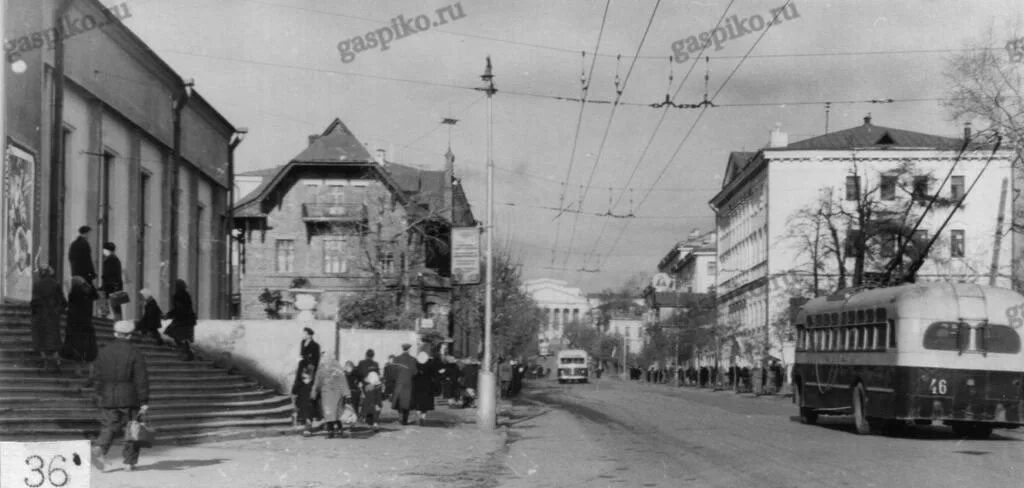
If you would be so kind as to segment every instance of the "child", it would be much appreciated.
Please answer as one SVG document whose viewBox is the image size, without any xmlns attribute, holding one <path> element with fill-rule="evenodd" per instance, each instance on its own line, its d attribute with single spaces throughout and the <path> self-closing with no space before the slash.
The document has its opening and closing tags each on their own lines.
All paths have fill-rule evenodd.
<svg viewBox="0 0 1024 488">
<path fill-rule="evenodd" d="M 312 370 L 311 366 L 302 371 L 301 380 L 293 385 L 292 394 L 295 406 L 297 421 L 303 424 L 305 428 L 302 432 L 302 435 L 307 437 L 312 435 L 312 419 L 314 415 L 314 405 L 312 399 L 313 381 Z"/>
<path fill-rule="evenodd" d="M 361 410 L 366 422 L 376 434 L 379 430 L 378 424 L 380 411 L 382 410 L 383 394 L 380 378 L 378 372 L 372 371 L 366 375 L 363 387 L 363 393 Z"/>
</svg>

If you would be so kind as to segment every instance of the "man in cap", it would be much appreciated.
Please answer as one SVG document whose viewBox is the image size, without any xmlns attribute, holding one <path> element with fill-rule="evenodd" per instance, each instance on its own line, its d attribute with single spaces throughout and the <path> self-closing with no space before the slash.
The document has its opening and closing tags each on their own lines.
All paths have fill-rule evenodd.
<svg viewBox="0 0 1024 488">
<path fill-rule="evenodd" d="M 125 427 L 129 421 L 148 411 L 149 388 L 147 368 L 143 355 L 130 341 L 134 327 L 133 321 L 117 321 L 114 326 L 114 341 L 101 350 L 94 364 L 93 380 L 101 413 L 102 429 L 92 448 L 92 461 L 101 471 L 105 471 L 106 461 L 105 457 L 114 439 Z M 132 471 L 139 458 L 139 446 L 134 441 L 125 441 L 122 452 L 126 471 Z"/>
<path fill-rule="evenodd" d="M 407 425 L 409 413 L 412 405 L 413 383 L 413 377 L 416 373 L 418 369 L 418 364 L 416 359 L 409 352 L 411 344 L 406 343 L 401 346 L 403 351 L 395 360 L 395 383 L 392 401 L 392 408 L 400 412 L 400 421 L 402 425 Z"/>
<path fill-rule="evenodd" d="M 115 253 L 116 249 L 116 245 L 110 241 L 103 244 L 103 259 L 101 269 L 101 278 L 102 282 L 100 290 L 102 291 L 107 301 L 114 320 L 121 320 L 122 317 L 121 304 L 115 304 L 110 301 L 110 297 L 112 293 L 123 291 L 124 287 L 122 275 L 122 264 L 118 257 Z"/>
<path fill-rule="evenodd" d="M 89 226 L 81 226 L 78 230 L 80 235 L 71 243 L 68 253 L 71 275 L 74 276 L 80 276 L 93 287 L 93 281 L 96 277 L 95 267 L 94 267 L 91 248 L 87 236 L 91 229 Z"/>
</svg>

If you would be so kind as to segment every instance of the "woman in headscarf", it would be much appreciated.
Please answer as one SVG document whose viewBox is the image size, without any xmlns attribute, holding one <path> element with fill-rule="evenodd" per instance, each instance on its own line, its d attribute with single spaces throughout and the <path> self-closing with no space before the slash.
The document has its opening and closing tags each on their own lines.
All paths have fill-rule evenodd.
<svg viewBox="0 0 1024 488">
<path fill-rule="evenodd" d="M 346 437 L 341 418 L 345 400 L 351 396 L 351 391 L 349 385 L 348 375 L 337 359 L 324 354 L 316 373 L 313 388 L 313 397 L 319 397 L 327 430 L 327 438 L 334 438 L 337 434 L 342 438 Z"/>
<path fill-rule="evenodd" d="M 437 366 L 427 352 L 421 350 L 416 357 L 418 365 L 417 371 L 412 380 L 412 404 L 411 409 L 418 411 L 419 415 L 417 421 L 420 426 L 424 425 L 427 412 L 434 410 L 434 385 L 433 381 L 437 371 Z"/>
<path fill-rule="evenodd" d="M 39 352 L 42 360 L 41 366 L 45 372 L 50 370 L 51 358 L 55 373 L 60 371 L 60 352 L 62 344 L 60 334 L 60 316 L 67 306 L 65 297 L 60 285 L 56 280 L 52 268 L 44 265 L 40 268 L 37 279 L 33 284 L 32 290 L 31 309 L 32 336 L 34 349 Z"/>
<path fill-rule="evenodd" d="M 185 360 L 190 361 L 195 358 L 190 346 L 194 340 L 194 328 L 196 324 L 196 316 L 191 297 L 187 290 L 187 286 L 184 280 L 178 278 L 175 283 L 175 288 L 172 298 L 172 308 L 164 315 L 163 319 L 173 319 L 165 331 L 165 334 L 174 339 Z"/>
<path fill-rule="evenodd" d="M 83 368 L 88 364 L 91 370 L 91 362 L 96 359 L 98 350 L 95 332 L 92 322 L 92 316 L 93 302 L 96 298 L 95 290 L 82 276 L 73 276 L 71 282 L 71 288 L 68 294 L 68 305 L 66 335 L 61 354 L 63 358 L 76 361 L 75 376 L 81 376 L 85 374 Z"/>
<path fill-rule="evenodd" d="M 162 327 L 161 318 L 162 312 L 151 292 L 148 288 L 142 288 L 139 293 L 144 303 L 144 308 L 142 316 L 135 321 L 136 329 L 141 335 L 152 337 L 157 345 L 164 345 L 164 342 L 158 330 Z"/>
<path fill-rule="evenodd" d="M 383 391 L 380 376 L 376 371 L 370 371 L 363 380 L 363 394 L 361 410 L 363 414 L 366 424 L 370 426 L 375 433 L 379 431 L 378 425 L 380 412 L 382 411 Z"/>
</svg>

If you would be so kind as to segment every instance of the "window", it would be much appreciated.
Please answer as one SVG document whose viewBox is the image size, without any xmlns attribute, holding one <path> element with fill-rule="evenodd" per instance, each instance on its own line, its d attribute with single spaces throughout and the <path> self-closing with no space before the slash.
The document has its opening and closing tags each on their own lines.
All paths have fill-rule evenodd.
<svg viewBox="0 0 1024 488">
<path fill-rule="evenodd" d="M 959 351 L 960 337 L 961 324 L 952 322 L 935 322 L 926 329 L 923 342 L 924 349 Z"/>
<path fill-rule="evenodd" d="M 915 176 L 913 180 L 912 196 L 917 199 L 924 198 L 928 197 L 929 176 Z"/>
<path fill-rule="evenodd" d="M 881 200 L 895 200 L 896 196 L 896 186 L 898 180 L 896 176 L 888 175 L 882 175 L 880 183 L 880 196 Z"/>
<path fill-rule="evenodd" d="M 964 196 L 964 176 L 951 176 L 951 198 L 957 200 L 958 200 Z"/>
<path fill-rule="evenodd" d="M 895 323 L 892 319 L 887 322 L 888 328 L 887 326 L 888 340 L 888 347 L 895 348 L 897 344 L 896 335 L 896 330 Z"/>
<path fill-rule="evenodd" d="M 844 253 L 845 257 L 852 257 L 856 255 L 860 245 L 859 241 L 861 235 L 859 230 L 855 229 L 848 229 L 844 243 Z"/>
<path fill-rule="evenodd" d="M 717 269 L 716 262 L 714 261 L 709 261 L 707 264 L 707 274 L 710 276 L 715 276 Z"/>
<path fill-rule="evenodd" d="M 324 265 L 323 272 L 328 273 L 338 274 L 347 272 L 347 263 L 343 255 L 344 241 L 335 239 L 334 240 L 324 240 L 324 257 L 323 261 Z"/>
<path fill-rule="evenodd" d="M 394 253 L 389 251 L 385 251 L 380 253 L 378 266 L 380 273 L 384 275 L 389 275 L 394 274 L 395 270 L 394 269 Z"/>
<path fill-rule="evenodd" d="M 345 193 L 343 185 L 329 185 L 330 203 L 344 203 L 344 199 Z"/>
<path fill-rule="evenodd" d="M 284 240 L 280 239 L 276 241 L 276 272 L 281 273 L 289 273 L 294 272 L 294 240 Z"/>
<path fill-rule="evenodd" d="M 1021 348 L 1020 338 L 1017 332 L 1013 329 L 1004 325 L 990 325 L 984 328 L 983 343 L 988 352 L 1016 354 L 1020 352 Z"/>
<path fill-rule="evenodd" d="M 855 201 L 859 200 L 860 194 L 860 176 L 846 176 L 846 200 L 851 201 Z"/>
<path fill-rule="evenodd" d="M 951 230 L 950 246 L 950 257 L 960 258 L 964 257 L 965 251 L 965 231 L 962 229 Z"/>
</svg>

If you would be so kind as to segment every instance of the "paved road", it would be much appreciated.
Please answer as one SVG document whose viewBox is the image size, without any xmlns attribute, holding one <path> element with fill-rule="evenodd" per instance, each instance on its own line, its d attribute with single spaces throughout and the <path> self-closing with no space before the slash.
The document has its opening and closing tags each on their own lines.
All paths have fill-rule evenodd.
<svg viewBox="0 0 1024 488">
<path fill-rule="evenodd" d="M 789 399 L 741 396 L 732 393 L 636 384 L 604 379 L 587 385 L 561 385 L 547 381 L 534 381 L 517 402 L 520 418 L 513 420 L 501 486 L 724 487 L 878 487 L 901 486 L 958 487 L 1003 487 L 1024 485 L 1024 430 L 999 430 L 987 441 L 957 439 L 947 427 L 912 427 L 903 437 L 861 436 L 854 433 L 851 417 L 825 417 L 817 427 L 799 424 Z"/>
</svg>

